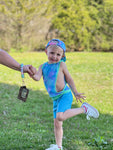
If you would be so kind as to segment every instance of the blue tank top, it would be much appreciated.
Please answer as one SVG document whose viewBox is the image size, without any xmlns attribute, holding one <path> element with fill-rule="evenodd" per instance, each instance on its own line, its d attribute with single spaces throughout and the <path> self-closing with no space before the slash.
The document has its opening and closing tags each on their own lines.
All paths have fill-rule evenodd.
<svg viewBox="0 0 113 150">
<path fill-rule="evenodd" d="M 59 70 L 61 61 L 60 62 L 51 64 L 47 64 L 49 63 L 47 62 L 42 65 L 42 72 L 44 84 L 48 93 L 50 97 L 54 100 L 58 98 L 65 93 L 69 92 L 70 90 L 70 89 L 67 85 L 65 80 L 64 78 L 65 85 L 64 89 L 62 91 L 58 92 L 56 90 L 56 84 Z"/>
</svg>

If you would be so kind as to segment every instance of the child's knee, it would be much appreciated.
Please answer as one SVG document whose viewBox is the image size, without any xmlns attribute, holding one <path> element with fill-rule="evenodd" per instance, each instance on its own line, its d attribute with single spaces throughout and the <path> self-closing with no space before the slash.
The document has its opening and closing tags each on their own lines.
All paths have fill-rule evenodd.
<svg viewBox="0 0 113 150">
<path fill-rule="evenodd" d="M 58 114 L 57 112 L 57 120 L 60 121 L 64 121 L 63 114 L 63 112 L 59 112 Z"/>
</svg>

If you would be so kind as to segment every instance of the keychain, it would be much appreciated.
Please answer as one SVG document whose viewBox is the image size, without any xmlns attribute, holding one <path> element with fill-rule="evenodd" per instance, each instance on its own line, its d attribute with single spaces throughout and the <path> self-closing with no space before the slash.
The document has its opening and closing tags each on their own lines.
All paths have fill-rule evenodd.
<svg viewBox="0 0 113 150">
<path fill-rule="evenodd" d="M 26 87 L 24 81 L 24 77 L 23 68 L 23 64 L 21 64 L 21 75 L 22 81 L 22 85 L 19 90 L 18 99 L 22 100 L 22 101 L 26 102 L 28 95 L 29 91 Z"/>
</svg>

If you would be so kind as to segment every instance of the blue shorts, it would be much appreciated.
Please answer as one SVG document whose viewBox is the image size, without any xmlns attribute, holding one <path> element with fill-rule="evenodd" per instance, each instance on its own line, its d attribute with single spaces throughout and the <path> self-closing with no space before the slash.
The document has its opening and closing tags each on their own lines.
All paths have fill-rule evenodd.
<svg viewBox="0 0 113 150">
<path fill-rule="evenodd" d="M 69 92 L 64 94 L 60 97 L 57 99 L 53 101 L 53 114 L 54 120 L 56 118 L 56 114 L 59 112 L 64 112 L 68 109 L 71 109 L 71 106 L 73 101 L 73 97 L 71 91 Z"/>
</svg>

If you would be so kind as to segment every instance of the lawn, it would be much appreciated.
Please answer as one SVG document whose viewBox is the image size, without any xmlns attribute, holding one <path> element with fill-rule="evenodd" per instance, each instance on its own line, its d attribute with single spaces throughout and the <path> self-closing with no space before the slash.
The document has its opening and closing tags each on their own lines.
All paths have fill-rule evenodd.
<svg viewBox="0 0 113 150">
<path fill-rule="evenodd" d="M 109 150 L 113 150 L 113 53 L 67 53 L 67 62 L 66 60 L 67 67 L 75 82 L 77 88 L 79 92 L 83 92 L 88 97 L 85 101 L 89 103 L 98 109 L 100 113 L 99 119 L 91 119 L 90 121 L 86 120 L 85 114 L 79 115 L 65 121 L 63 125 L 64 131 L 63 142 L 64 150 L 102 150 L 104 149 Z M 55 143 L 53 127 L 52 101 L 49 97 L 45 89 L 42 78 L 39 82 L 34 81 L 25 73 L 25 82 L 27 87 L 30 90 L 27 102 L 23 102 L 17 99 L 19 88 L 22 84 L 20 72 L 12 70 L 4 66 L 0 65 L 0 150 L 44 150 L 49 147 L 50 144 Z M 38 53 L 34 52 L 35 53 L 10 53 L 18 62 L 26 64 L 31 64 L 37 68 L 43 63 L 47 60 L 46 54 L 43 52 Z M 73 107 L 81 107 L 81 102 L 77 103 L 74 97 L 72 108 Z"/>
</svg>

